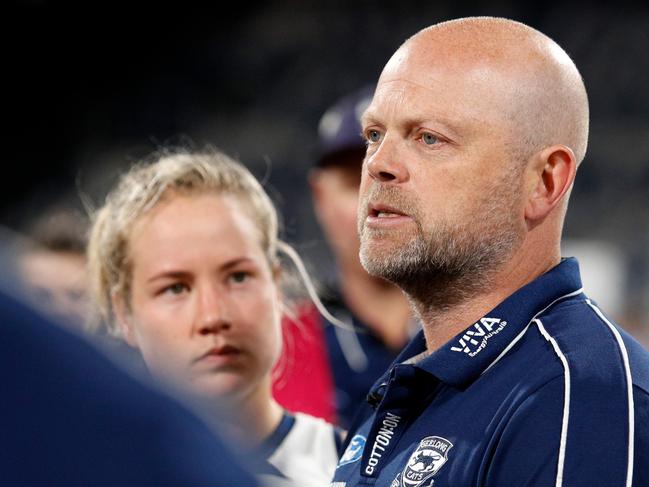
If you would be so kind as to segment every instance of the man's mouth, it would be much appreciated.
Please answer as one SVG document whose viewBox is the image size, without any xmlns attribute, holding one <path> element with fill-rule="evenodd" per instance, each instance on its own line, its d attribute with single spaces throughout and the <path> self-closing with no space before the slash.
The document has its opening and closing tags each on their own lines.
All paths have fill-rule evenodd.
<svg viewBox="0 0 649 487">
<path fill-rule="evenodd" d="M 369 207 L 368 216 L 376 218 L 394 218 L 406 216 L 403 212 L 399 211 L 399 210 L 389 206 L 380 204 L 370 204 Z"/>
<path fill-rule="evenodd" d="M 367 216 L 365 220 L 365 225 L 369 227 L 384 228 L 389 228 L 412 222 L 412 218 L 403 211 L 395 207 L 384 204 L 376 203 L 371 203 L 368 205 Z"/>
<path fill-rule="evenodd" d="M 379 218 L 394 218 L 400 216 L 399 214 L 388 212 L 379 212 L 372 216 L 375 216 Z"/>
</svg>

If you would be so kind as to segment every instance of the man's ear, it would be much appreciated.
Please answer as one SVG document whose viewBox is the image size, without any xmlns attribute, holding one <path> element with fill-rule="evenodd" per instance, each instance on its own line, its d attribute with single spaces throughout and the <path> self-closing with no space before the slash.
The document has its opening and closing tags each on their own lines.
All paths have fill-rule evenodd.
<svg viewBox="0 0 649 487">
<path fill-rule="evenodd" d="M 139 348 L 138 345 L 135 331 L 133 327 L 132 317 L 122 293 L 113 293 L 111 296 L 111 301 L 115 319 L 125 341 L 131 346 L 135 348 Z"/>
<path fill-rule="evenodd" d="M 532 225 L 539 223 L 558 206 L 572 186 L 576 173 L 577 163 L 573 151 L 568 147 L 561 145 L 556 145 L 544 149 L 536 155 L 530 166 L 530 182 L 531 190 L 528 196 L 525 208 L 525 218 Z"/>
</svg>

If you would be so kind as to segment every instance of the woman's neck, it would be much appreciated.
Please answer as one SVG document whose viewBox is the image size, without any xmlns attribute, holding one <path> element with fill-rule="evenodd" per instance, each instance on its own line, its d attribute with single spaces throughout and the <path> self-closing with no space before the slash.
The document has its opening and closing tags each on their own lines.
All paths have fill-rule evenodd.
<svg viewBox="0 0 649 487">
<path fill-rule="evenodd" d="M 275 401 L 269 387 L 262 390 L 257 390 L 248 395 L 233 399 L 230 404 L 232 414 L 232 418 L 229 418 L 232 422 L 230 426 L 239 443 L 247 447 L 255 447 L 274 432 L 281 422 L 284 412 L 283 408 Z"/>
</svg>

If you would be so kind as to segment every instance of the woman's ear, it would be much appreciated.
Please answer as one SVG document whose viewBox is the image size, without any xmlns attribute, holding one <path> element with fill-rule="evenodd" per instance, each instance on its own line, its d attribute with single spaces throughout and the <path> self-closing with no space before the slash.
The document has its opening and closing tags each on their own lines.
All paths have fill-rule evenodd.
<svg viewBox="0 0 649 487">
<path fill-rule="evenodd" d="M 525 210 L 525 218 L 532 225 L 539 223 L 547 217 L 559 204 L 570 189 L 574 181 L 577 165 L 573 151 L 567 147 L 560 144 L 546 148 L 538 153 L 530 166 L 531 191 L 528 195 Z"/>
<path fill-rule="evenodd" d="M 139 348 L 138 345 L 135 331 L 133 327 L 132 317 L 123 295 L 120 293 L 113 293 L 111 296 L 112 307 L 114 312 L 115 319 L 125 341 L 131 346 L 135 348 Z"/>
</svg>

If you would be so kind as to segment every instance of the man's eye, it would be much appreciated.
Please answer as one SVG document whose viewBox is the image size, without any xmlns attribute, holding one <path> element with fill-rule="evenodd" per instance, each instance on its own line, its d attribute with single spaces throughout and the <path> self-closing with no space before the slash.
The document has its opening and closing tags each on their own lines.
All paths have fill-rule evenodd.
<svg viewBox="0 0 649 487">
<path fill-rule="evenodd" d="M 381 135 L 379 131 L 375 130 L 368 130 L 367 133 L 366 137 L 368 142 L 371 143 L 375 143 L 379 141 L 380 141 Z"/>
<path fill-rule="evenodd" d="M 432 145 L 436 144 L 439 140 L 439 138 L 433 134 L 431 133 L 426 132 L 422 134 L 421 139 L 426 145 Z"/>
</svg>

